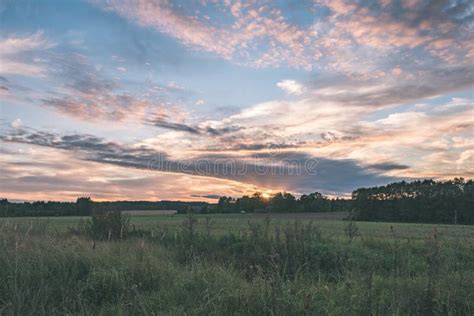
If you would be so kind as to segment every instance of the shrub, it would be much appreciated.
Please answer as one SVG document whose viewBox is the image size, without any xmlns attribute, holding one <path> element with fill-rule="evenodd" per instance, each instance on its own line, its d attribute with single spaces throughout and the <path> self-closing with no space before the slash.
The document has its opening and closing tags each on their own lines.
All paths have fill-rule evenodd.
<svg viewBox="0 0 474 316">
<path fill-rule="evenodd" d="M 92 215 L 91 219 L 86 220 L 82 225 L 80 230 L 90 237 L 95 240 L 119 240 L 123 239 L 127 237 L 129 231 L 130 215 L 126 214 L 122 214 L 118 209 L 113 211 L 97 211 Z"/>
</svg>

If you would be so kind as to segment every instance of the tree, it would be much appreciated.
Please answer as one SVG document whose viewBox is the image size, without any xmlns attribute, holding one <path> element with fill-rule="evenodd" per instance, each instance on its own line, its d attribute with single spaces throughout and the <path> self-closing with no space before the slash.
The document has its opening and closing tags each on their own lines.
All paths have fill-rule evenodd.
<svg viewBox="0 0 474 316">
<path fill-rule="evenodd" d="M 80 216 L 88 216 L 92 214 L 92 202 L 90 197 L 81 197 L 76 200 L 76 214 Z"/>
<path fill-rule="evenodd" d="M 308 195 L 302 195 L 299 200 L 299 205 L 301 210 L 305 212 L 326 212 L 331 211 L 332 201 L 327 198 L 317 191 Z"/>
<path fill-rule="evenodd" d="M 235 211 L 235 202 L 232 197 L 231 197 L 221 196 L 218 201 L 217 208 L 218 212 L 223 213 L 231 213 Z"/>
<path fill-rule="evenodd" d="M 257 192 L 250 196 L 245 195 L 235 201 L 235 205 L 236 211 L 254 212 L 257 209 L 261 209 L 265 208 L 265 206 L 266 202 L 261 193 Z"/>
<path fill-rule="evenodd" d="M 7 199 L 0 199 L 0 216 L 8 217 L 8 211 L 9 203 Z"/>
<path fill-rule="evenodd" d="M 357 189 L 352 195 L 353 205 L 356 211 L 357 220 L 390 221 L 409 222 L 473 224 L 473 199 L 472 180 L 466 181 L 462 178 L 454 178 L 456 179 L 443 182 L 438 182 L 430 180 L 408 182 L 402 181 L 378 187 Z"/>
<path fill-rule="evenodd" d="M 286 192 L 278 192 L 272 196 L 270 200 L 269 205 L 271 209 L 277 212 L 291 212 L 295 211 L 296 201 L 295 197 L 291 194 Z"/>
</svg>

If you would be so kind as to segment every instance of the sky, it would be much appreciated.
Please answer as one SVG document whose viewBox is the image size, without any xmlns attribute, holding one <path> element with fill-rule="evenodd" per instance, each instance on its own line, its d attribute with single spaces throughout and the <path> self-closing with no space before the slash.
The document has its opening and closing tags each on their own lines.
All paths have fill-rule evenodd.
<svg viewBox="0 0 474 316">
<path fill-rule="evenodd" d="M 474 177 L 474 2 L 467 0 L 366 0 L 262 1 L 72 0 L 0 0 L 0 196 L 13 200 L 74 200 L 80 196 L 89 196 L 96 200 L 202 200 L 212 202 L 220 195 L 239 196 L 259 191 L 268 194 L 283 190 L 297 195 L 317 191 L 332 196 L 348 196 L 355 188 L 381 185 L 400 180 L 467 178 Z"/>
</svg>

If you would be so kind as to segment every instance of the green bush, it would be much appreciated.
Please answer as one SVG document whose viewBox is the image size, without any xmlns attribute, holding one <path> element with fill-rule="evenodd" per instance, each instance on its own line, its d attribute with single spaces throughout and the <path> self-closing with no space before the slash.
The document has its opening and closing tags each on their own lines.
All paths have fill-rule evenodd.
<svg viewBox="0 0 474 316">
<path fill-rule="evenodd" d="M 116 210 L 112 211 L 102 211 L 94 212 L 91 218 L 82 223 L 81 231 L 82 231 L 87 235 L 94 240 L 120 240 L 126 238 L 129 232 L 130 215 L 126 214 L 123 214 L 119 211 Z"/>
</svg>

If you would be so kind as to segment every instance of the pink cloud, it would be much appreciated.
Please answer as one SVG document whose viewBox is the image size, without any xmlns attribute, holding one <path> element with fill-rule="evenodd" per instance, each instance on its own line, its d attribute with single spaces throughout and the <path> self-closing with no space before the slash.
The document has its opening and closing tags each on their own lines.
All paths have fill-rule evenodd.
<svg viewBox="0 0 474 316">
<path fill-rule="evenodd" d="M 446 53 L 447 46 L 452 47 L 453 37 L 459 36 L 458 27 L 440 10 L 430 13 L 436 17 L 432 19 L 423 18 L 423 12 L 428 9 L 426 5 L 416 0 L 403 0 L 403 16 L 394 15 L 394 2 L 385 0 L 380 2 L 380 7 L 375 11 L 370 7 L 360 3 L 342 0 L 316 0 L 317 7 L 323 6 L 329 8 L 333 15 L 315 20 L 313 25 L 305 27 L 289 23 L 279 8 L 257 2 L 235 1 L 225 1 L 221 9 L 222 14 L 228 14 L 229 24 L 218 26 L 207 16 L 178 13 L 169 1 L 131 0 L 96 0 L 99 6 L 119 14 L 140 25 L 154 28 L 171 36 L 192 48 L 210 52 L 237 63 L 257 67 L 273 67 L 286 66 L 311 70 L 319 66 L 318 61 L 324 57 L 327 64 L 345 72 L 350 68 L 356 68 L 364 58 L 367 64 L 373 59 L 361 48 L 366 47 L 380 51 L 370 53 L 381 58 L 388 49 L 412 49 L 423 47 L 427 52 L 438 58 L 451 62 L 459 59 L 459 55 Z"/>
<path fill-rule="evenodd" d="M 47 50 L 55 46 L 55 43 L 47 39 L 41 31 L 29 35 L 21 36 L 12 35 L 6 38 L 0 39 L 0 74 L 7 74 L 20 75 L 34 77 L 44 77 L 46 74 L 46 68 L 40 63 L 36 62 L 33 60 L 22 57 L 22 53 L 29 52 L 42 51 Z"/>
</svg>

